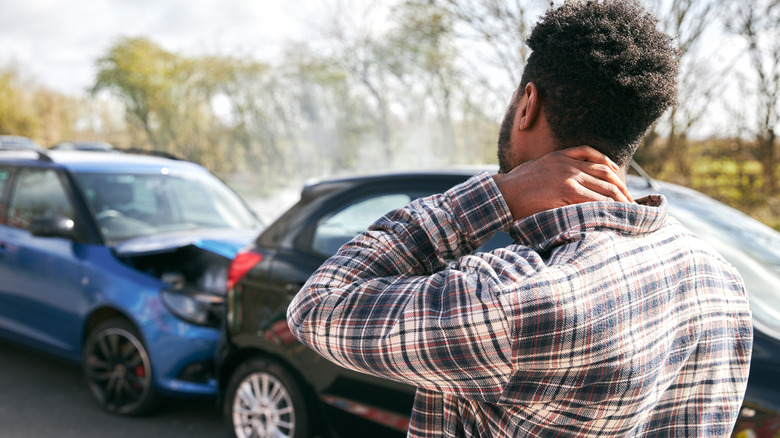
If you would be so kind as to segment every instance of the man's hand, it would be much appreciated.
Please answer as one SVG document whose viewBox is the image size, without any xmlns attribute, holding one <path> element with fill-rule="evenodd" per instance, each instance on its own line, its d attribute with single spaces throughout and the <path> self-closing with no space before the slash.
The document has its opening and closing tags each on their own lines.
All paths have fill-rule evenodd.
<svg viewBox="0 0 780 438">
<path fill-rule="evenodd" d="M 605 155 L 588 146 L 581 146 L 553 152 L 534 160 L 522 164 L 506 174 L 494 175 L 494 179 L 510 210 L 515 221 L 543 211 L 568 205 L 586 202 L 614 200 L 620 202 L 633 202 L 624 181 L 618 174 L 620 168 Z"/>
</svg>

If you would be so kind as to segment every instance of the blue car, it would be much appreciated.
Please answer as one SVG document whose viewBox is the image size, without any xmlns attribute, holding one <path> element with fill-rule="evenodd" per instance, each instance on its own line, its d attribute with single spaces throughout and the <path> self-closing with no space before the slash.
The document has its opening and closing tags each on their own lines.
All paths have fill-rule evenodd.
<svg viewBox="0 0 780 438">
<path fill-rule="evenodd" d="M 213 363 L 223 317 L 227 267 L 237 251 L 248 243 L 261 229 L 261 223 L 239 196 L 205 168 L 194 163 L 155 156 L 65 151 L 0 151 L 0 337 L 80 363 L 87 383 L 97 403 L 109 412 L 131 415 L 147 412 L 161 396 L 215 396 L 217 389 Z"/>
</svg>

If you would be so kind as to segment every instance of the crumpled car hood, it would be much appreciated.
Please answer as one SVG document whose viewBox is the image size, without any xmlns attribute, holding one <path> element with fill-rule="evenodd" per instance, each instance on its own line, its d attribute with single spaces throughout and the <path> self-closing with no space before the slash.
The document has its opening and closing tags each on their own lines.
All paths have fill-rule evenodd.
<svg viewBox="0 0 780 438">
<path fill-rule="evenodd" d="M 116 243 L 113 248 L 116 254 L 121 257 L 130 257 L 168 252 L 173 250 L 191 245 L 222 256 L 229 259 L 233 259 L 237 252 L 246 245 L 258 234 L 258 230 L 202 230 L 194 232 L 188 232 L 139 237 Z"/>
</svg>

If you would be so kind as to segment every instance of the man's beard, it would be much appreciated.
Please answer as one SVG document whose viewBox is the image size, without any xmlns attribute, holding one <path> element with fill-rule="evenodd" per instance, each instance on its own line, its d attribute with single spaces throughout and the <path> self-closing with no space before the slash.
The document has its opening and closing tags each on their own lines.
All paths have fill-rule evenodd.
<svg viewBox="0 0 780 438">
<path fill-rule="evenodd" d="M 514 100 L 508 109 L 501 124 L 498 137 L 497 155 L 499 166 L 499 173 L 505 174 L 512 170 L 513 166 L 509 163 L 509 159 L 508 155 L 510 150 L 511 134 L 514 122 L 515 114 L 518 106 L 518 102 Z"/>
</svg>

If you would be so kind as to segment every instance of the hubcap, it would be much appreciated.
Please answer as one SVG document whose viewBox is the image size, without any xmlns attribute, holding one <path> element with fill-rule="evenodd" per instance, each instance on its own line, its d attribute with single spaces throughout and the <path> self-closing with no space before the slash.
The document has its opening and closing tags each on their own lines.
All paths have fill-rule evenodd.
<svg viewBox="0 0 780 438">
<path fill-rule="evenodd" d="M 237 389 L 233 402 L 233 422 L 236 435 L 239 438 L 259 437 L 264 438 L 285 438 L 294 436 L 295 426 L 295 414 L 291 397 L 287 389 L 277 378 L 270 374 L 261 372 L 248 375 L 241 383 Z"/>
<path fill-rule="evenodd" d="M 149 368 L 149 360 L 143 347 L 135 336 L 123 329 L 115 328 L 102 331 L 87 348 L 85 360 L 85 372 L 91 391 L 98 401 L 109 411 L 128 414 L 140 406 L 149 394 L 151 383 Z"/>
</svg>

